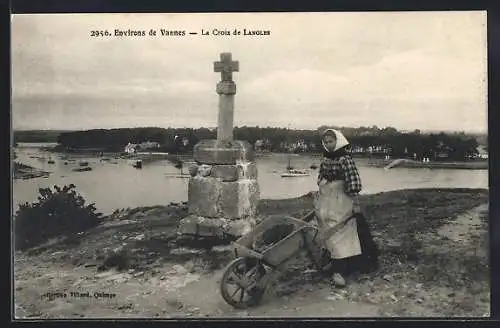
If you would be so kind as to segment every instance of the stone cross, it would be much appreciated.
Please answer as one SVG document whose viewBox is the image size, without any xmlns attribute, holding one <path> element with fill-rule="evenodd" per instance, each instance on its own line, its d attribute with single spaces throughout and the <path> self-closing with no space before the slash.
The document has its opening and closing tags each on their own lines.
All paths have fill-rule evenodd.
<svg viewBox="0 0 500 328">
<path fill-rule="evenodd" d="M 234 98 L 236 91 L 236 86 L 232 78 L 232 72 L 238 71 L 238 61 L 232 61 L 230 53 L 221 53 L 219 61 L 214 63 L 214 72 L 221 72 L 221 79 L 217 84 L 216 91 L 219 96 L 219 108 L 218 117 L 217 140 L 202 140 L 193 147 L 193 157 L 196 163 L 191 166 L 189 171 L 191 176 L 188 187 L 188 216 L 182 219 L 179 225 L 179 233 L 186 237 L 205 240 L 215 240 L 227 242 L 226 237 L 238 238 L 249 232 L 256 223 L 256 218 L 260 193 L 257 178 L 257 170 L 252 147 L 247 141 L 239 140 L 233 140 L 233 124 Z"/>
<path fill-rule="evenodd" d="M 219 95 L 219 110 L 218 117 L 217 140 L 220 146 L 222 147 L 226 145 L 230 146 L 230 144 L 233 140 L 233 130 L 234 108 L 234 96 L 236 92 L 236 85 L 232 79 L 232 72 L 239 72 L 239 61 L 232 61 L 231 53 L 220 53 L 220 61 L 214 63 L 214 72 L 221 72 L 221 81 L 217 84 L 216 91 Z"/>
<path fill-rule="evenodd" d="M 238 72 L 239 70 L 239 62 L 237 61 L 232 61 L 232 54 L 230 53 L 221 53 L 220 56 L 220 61 L 216 62 L 214 62 L 214 71 L 217 72 L 221 72 L 221 80 L 224 81 L 232 81 L 232 72 Z"/>
</svg>

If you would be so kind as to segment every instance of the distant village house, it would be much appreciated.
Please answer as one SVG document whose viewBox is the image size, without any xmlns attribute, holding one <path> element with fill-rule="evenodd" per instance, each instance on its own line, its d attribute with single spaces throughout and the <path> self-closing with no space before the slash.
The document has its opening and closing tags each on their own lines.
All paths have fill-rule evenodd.
<svg viewBox="0 0 500 328">
<path fill-rule="evenodd" d="M 146 141 L 139 144 L 133 144 L 129 142 L 125 147 L 124 150 L 126 153 L 131 154 L 135 153 L 139 151 L 144 150 L 158 148 L 160 147 L 160 144 L 157 142 Z"/>
<path fill-rule="evenodd" d="M 486 146 L 479 146 L 476 148 L 477 152 L 476 157 L 480 159 L 488 159 L 488 151 Z"/>
</svg>

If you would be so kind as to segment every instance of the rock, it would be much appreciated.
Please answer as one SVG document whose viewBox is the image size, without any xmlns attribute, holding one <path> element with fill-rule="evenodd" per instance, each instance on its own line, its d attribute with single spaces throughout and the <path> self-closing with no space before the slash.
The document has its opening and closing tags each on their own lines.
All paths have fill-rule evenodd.
<svg viewBox="0 0 500 328">
<path fill-rule="evenodd" d="M 232 220 L 225 218 L 208 218 L 194 215 L 190 215 L 179 222 L 178 234 L 182 235 L 191 236 L 198 238 L 214 238 L 213 246 L 217 245 L 217 239 L 222 245 L 230 238 L 237 238 L 249 232 L 256 225 L 255 220 L 249 219 Z"/>
<path fill-rule="evenodd" d="M 328 296 L 327 295 L 326 300 L 333 301 L 338 300 L 342 300 L 345 298 L 341 295 L 337 294 L 333 294 Z"/>
<path fill-rule="evenodd" d="M 196 176 L 198 172 L 198 165 L 196 164 L 191 164 L 188 169 L 189 173 L 192 177 Z"/>
<path fill-rule="evenodd" d="M 185 263 L 184 262 L 184 267 L 187 271 L 187 272 L 191 273 L 195 272 L 195 265 L 193 261 L 191 260 L 189 261 Z"/>
<path fill-rule="evenodd" d="M 210 175 L 212 171 L 212 166 L 210 165 L 203 164 L 198 167 L 198 174 L 202 177 L 206 177 L 210 176 Z"/>
<path fill-rule="evenodd" d="M 220 245 L 212 247 L 211 251 L 215 253 L 220 253 L 231 252 L 233 249 L 231 245 Z"/>
<path fill-rule="evenodd" d="M 403 244 L 403 242 L 398 240 L 387 240 L 385 244 L 386 244 L 386 247 L 395 248 L 400 248 Z"/>
<path fill-rule="evenodd" d="M 214 218 L 214 219 L 192 215 L 185 218 L 180 221 L 178 230 L 180 234 L 187 235 L 192 235 L 198 237 L 218 237 L 222 239 L 224 238 L 225 232 L 224 226 L 227 222 L 227 220 Z"/>
<path fill-rule="evenodd" d="M 393 279 L 389 274 L 388 276 L 387 274 L 383 276 L 383 279 L 389 282 L 392 282 L 393 280 Z"/>
<path fill-rule="evenodd" d="M 189 273 L 189 272 L 186 268 L 181 265 L 177 264 L 173 265 L 171 270 L 173 273 L 181 275 Z"/>
<path fill-rule="evenodd" d="M 228 224 L 226 234 L 235 237 L 240 237 L 248 233 L 252 230 L 253 227 L 255 227 L 256 223 L 255 219 L 251 218 L 247 218 L 249 219 L 244 219 L 236 220 L 232 221 Z"/>
<path fill-rule="evenodd" d="M 170 252 L 171 255 L 185 255 L 189 254 L 193 255 L 202 253 L 205 251 L 200 249 L 188 248 L 182 247 L 180 248 L 172 249 Z"/>
<path fill-rule="evenodd" d="M 120 247 L 115 248 L 111 253 L 106 255 L 102 265 L 97 269 L 100 271 L 111 268 L 115 268 L 121 270 L 127 269 L 130 263 L 131 256 L 130 251 L 123 246 L 118 246 Z"/>
<path fill-rule="evenodd" d="M 145 239 L 145 234 L 141 234 L 139 235 L 134 237 L 133 239 L 136 240 L 140 241 Z"/>
<path fill-rule="evenodd" d="M 96 278 L 101 278 L 108 277 L 113 275 L 113 272 L 109 271 L 105 271 L 107 272 L 102 272 L 95 275 Z"/>
<path fill-rule="evenodd" d="M 106 279 L 106 281 L 117 283 L 123 283 L 129 280 L 131 276 L 125 273 L 116 273 L 118 274 L 113 274 Z"/>
</svg>

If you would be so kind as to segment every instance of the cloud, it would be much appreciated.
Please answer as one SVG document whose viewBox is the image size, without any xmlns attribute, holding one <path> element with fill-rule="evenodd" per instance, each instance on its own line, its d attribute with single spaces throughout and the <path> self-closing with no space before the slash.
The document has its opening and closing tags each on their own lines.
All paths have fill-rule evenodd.
<svg viewBox="0 0 500 328">
<path fill-rule="evenodd" d="M 287 71 L 279 70 L 273 71 L 266 75 L 255 79 L 248 84 L 245 84 L 244 95 L 249 98 L 258 97 L 262 97 L 277 102 L 288 102 L 303 101 L 313 103 L 317 101 L 328 101 L 331 97 L 335 97 L 335 91 L 339 86 L 351 83 L 349 79 L 329 72 L 306 69 L 302 69 L 294 71 Z M 285 100 L 284 95 L 289 95 Z"/>
<path fill-rule="evenodd" d="M 217 116 L 217 96 L 214 89 L 220 75 L 213 73 L 213 63 L 222 51 L 232 51 L 234 60 L 240 60 L 240 71 L 234 75 L 237 87 L 235 120 L 239 124 L 313 126 L 329 120 L 340 121 L 344 124 L 415 125 L 419 128 L 438 123 L 451 127 L 462 126 L 465 116 L 476 126 L 486 116 L 486 43 L 485 14 L 480 12 L 442 13 L 317 13 L 221 14 L 106 14 L 66 15 L 16 15 L 12 21 L 13 115 L 14 126 L 61 125 L 118 125 L 132 122 L 155 123 L 212 125 Z M 239 27 L 271 30 L 270 37 L 244 38 L 216 36 L 202 37 L 91 38 L 89 32 L 93 29 L 160 29 L 196 31 Z M 431 120 L 426 115 L 442 116 L 439 123 Z"/>
</svg>

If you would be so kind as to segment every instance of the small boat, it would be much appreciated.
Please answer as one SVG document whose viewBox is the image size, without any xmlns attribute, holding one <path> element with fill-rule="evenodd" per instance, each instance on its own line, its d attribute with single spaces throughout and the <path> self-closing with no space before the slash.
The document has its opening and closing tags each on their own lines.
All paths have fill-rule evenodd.
<svg viewBox="0 0 500 328">
<path fill-rule="evenodd" d="M 307 170 L 301 169 L 288 169 L 287 171 L 281 174 L 281 177 L 298 177 L 309 176 L 310 174 Z"/>
<path fill-rule="evenodd" d="M 133 165 L 134 168 L 141 169 L 142 167 L 142 160 L 137 160 Z"/>
<path fill-rule="evenodd" d="M 298 177 L 309 176 L 310 174 L 307 170 L 303 169 L 296 169 L 292 166 L 291 162 L 291 158 L 289 155 L 288 160 L 288 164 L 286 167 L 286 171 L 282 173 L 281 172 L 281 177 Z"/>
<path fill-rule="evenodd" d="M 84 167 L 76 168 L 72 169 L 72 171 L 79 172 L 92 171 L 92 168 L 87 166 L 88 167 Z"/>
<path fill-rule="evenodd" d="M 49 159 L 48 162 L 48 164 L 55 164 L 55 161 L 53 159 Z"/>
<path fill-rule="evenodd" d="M 84 167 L 88 166 L 89 163 L 85 161 L 81 161 L 83 162 L 79 162 L 79 166 Z"/>
</svg>

